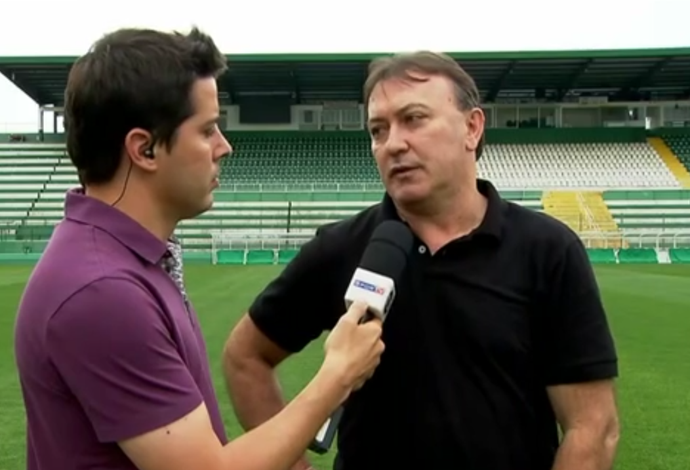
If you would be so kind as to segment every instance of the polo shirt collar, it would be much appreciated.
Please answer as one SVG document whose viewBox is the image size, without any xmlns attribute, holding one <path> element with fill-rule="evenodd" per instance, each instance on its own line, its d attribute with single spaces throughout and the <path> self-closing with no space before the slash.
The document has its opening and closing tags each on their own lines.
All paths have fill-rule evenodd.
<svg viewBox="0 0 690 470">
<path fill-rule="evenodd" d="M 95 227 L 108 233 L 128 248 L 151 264 L 155 264 L 159 262 L 168 249 L 167 245 L 138 223 L 121 211 L 97 199 L 85 195 L 83 188 L 74 188 L 67 192 L 65 200 L 65 219 L 77 222 L 86 225 Z"/>
<path fill-rule="evenodd" d="M 481 223 L 470 235 L 473 237 L 481 237 L 486 236 L 494 239 L 500 241 L 503 235 L 505 202 L 501 197 L 493 184 L 486 180 L 482 179 L 477 179 L 477 187 L 480 193 L 484 195 L 487 199 L 487 211 Z M 389 194 L 385 192 L 381 207 L 384 220 L 385 219 L 401 220 L 394 203 Z"/>
</svg>

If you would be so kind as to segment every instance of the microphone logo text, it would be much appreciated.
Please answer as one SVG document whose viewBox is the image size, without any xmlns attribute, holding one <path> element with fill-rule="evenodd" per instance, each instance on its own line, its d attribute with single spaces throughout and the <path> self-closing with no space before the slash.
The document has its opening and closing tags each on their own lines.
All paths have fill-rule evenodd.
<svg viewBox="0 0 690 470">
<path fill-rule="evenodd" d="M 374 285 L 361 280 L 356 280 L 355 279 L 354 284 L 355 287 L 370 291 L 380 295 L 383 295 L 385 291 L 383 287 L 378 287 Z"/>
</svg>

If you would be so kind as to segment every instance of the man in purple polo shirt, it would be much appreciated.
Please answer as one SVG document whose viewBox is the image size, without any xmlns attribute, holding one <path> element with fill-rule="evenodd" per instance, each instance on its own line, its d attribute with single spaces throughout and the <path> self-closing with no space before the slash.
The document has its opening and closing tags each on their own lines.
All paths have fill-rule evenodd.
<svg viewBox="0 0 690 470">
<path fill-rule="evenodd" d="M 326 342 L 324 363 L 312 382 L 274 419 L 228 444 L 212 383 L 202 331 L 184 287 L 179 246 L 172 235 L 177 223 L 210 209 L 221 158 L 232 151 L 218 127 L 219 109 L 216 78 L 225 71 L 225 60 L 209 37 L 195 29 L 188 35 L 125 28 L 105 36 L 72 67 L 65 95 L 65 120 L 68 152 L 83 186 L 66 194 L 65 219 L 57 226 L 47 248 L 29 280 L 19 308 L 15 334 L 15 353 L 27 415 L 27 470 L 223 470 L 228 469 L 283 470 L 296 462 L 330 414 L 373 373 L 383 349 L 380 323 L 357 324 L 365 309 L 359 304 L 344 314 Z"/>
</svg>

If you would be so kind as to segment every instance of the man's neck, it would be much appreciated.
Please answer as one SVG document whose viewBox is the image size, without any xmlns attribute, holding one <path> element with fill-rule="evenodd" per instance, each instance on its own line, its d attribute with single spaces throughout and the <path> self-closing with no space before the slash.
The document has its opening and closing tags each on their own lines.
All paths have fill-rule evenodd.
<svg viewBox="0 0 690 470">
<path fill-rule="evenodd" d="M 103 186 L 89 187 L 85 189 L 85 194 L 104 203 L 112 206 L 120 211 L 135 221 L 151 233 L 157 238 L 165 242 L 171 238 L 175 229 L 177 222 L 172 220 L 172 217 L 167 217 L 163 211 L 155 207 L 150 196 L 138 190 L 130 184 L 126 191 L 122 195 L 122 188 Z"/>
<path fill-rule="evenodd" d="M 451 241 L 466 235 L 478 227 L 482 222 L 486 213 L 488 202 L 485 196 L 480 193 L 475 187 L 470 190 L 459 191 L 449 197 L 439 197 L 437 201 L 430 202 L 422 207 L 410 208 L 398 207 L 398 212 L 416 234 L 428 247 L 432 254 Z"/>
</svg>

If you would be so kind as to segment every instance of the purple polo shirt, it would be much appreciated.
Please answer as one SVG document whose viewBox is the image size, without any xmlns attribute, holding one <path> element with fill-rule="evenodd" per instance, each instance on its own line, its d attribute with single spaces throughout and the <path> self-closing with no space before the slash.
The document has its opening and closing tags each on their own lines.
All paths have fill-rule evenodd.
<svg viewBox="0 0 690 470">
<path fill-rule="evenodd" d="M 15 334 L 15 354 L 27 416 L 27 470 L 137 470 L 116 443 L 160 427 L 184 416 L 204 402 L 208 409 L 213 427 L 222 445 L 227 440 L 212 382 L 204 340 L 194 310 L 186 305 L 176 285 L 159 264 L 167 248 L 164 243 L 120 211 L 85 195 L 78 189 L 67 193 L 64 219 L 58 226 L 27 284 L 19 308 Z"/>
</svg>

